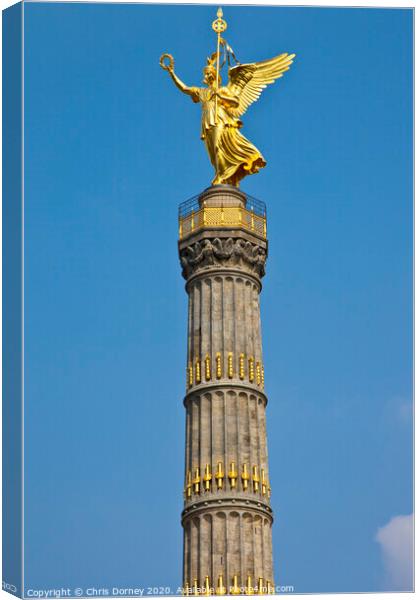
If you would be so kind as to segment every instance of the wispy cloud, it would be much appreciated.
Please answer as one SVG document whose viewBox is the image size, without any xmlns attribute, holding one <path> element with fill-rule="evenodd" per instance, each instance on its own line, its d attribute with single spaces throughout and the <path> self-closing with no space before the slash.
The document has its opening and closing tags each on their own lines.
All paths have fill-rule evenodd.
<svg viewBox="0 0 420 600">
<path fill-rule="evenodd" d="M 413 514 L 409 515 L 399 515 L 394 517 L 385 525 L 379 528 L 376 534 L 375 539 L 381 546 L 385 569 L 385 582 L 386 586 L 395 591 L 413 591 Z"/>
</svg>

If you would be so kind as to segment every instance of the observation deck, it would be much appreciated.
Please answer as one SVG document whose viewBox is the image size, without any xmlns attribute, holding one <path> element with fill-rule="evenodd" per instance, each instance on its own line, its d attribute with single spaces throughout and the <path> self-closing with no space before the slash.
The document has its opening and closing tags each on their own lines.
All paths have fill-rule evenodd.
<svg viewBox="0 0 420 600">
<path fill-rule="evenodd" d="M 261 238 L 266 240 L 266 207 L 265 203 L 232 186 L 226 185 L 217 185 L 206 189 L 201 193 L 190 198 L 179 205 L 178 217 L 179 221 L 179 239 L 182 240 L 201 229 L 222 228 L 233 229 L 237 228 L 250 231 Z"/>
</svg>

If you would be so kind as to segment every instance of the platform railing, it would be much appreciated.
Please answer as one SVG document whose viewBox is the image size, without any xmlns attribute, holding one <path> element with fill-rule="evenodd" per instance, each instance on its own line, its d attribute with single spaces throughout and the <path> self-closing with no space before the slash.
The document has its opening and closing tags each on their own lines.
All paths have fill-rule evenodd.
<svg viewBox="0 0 420 600">
<path fill-rule="evenodd" d="M 205 206 L 205 203 L 200 203 L 200 195 L 196 195 L 179 205 L 179 238 L 182 239 L 203 228 L 240 228 L 251 231 L 262 238 L 266 239 L 266 210 L 265 203 L 251 196 L 244 194 L 246 200 L 244 206 Z"/>
</svg>

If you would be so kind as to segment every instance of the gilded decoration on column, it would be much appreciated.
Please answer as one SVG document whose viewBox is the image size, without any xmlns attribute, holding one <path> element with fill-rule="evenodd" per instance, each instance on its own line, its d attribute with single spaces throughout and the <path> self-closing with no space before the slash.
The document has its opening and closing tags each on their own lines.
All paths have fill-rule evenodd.
<svg viewBox="0 0 420 600">
<path fill-rule="evenodd" d="M 241 475 L 243 490 L 246 491 L 248 487 L 248 483 L 250 478 L 248 471 L 247 465 L 248 464 L 244 463 Z"/>
<path fill-rule="evenodd" d="M 195 475 L 193 481 L 191 478 L 191 471 L 187 472 L 186 486 L 184 490 L 185 502 L 192 501 L 192 488 L 195 494 L 200 494 L 200 490 L 207 492 L 211 491 L 213 478 L 216 485 L 216 490 L 221 490 L 224 488 L 225 474 L 222 461 L 218 461 L 213 476 L 210 463 L 206 463 L 203 469 L 203 476 L 200 478 L 200 466 L 193 469 Z M 242 482 L 242 491 L 249 490 L 248 482 L 252 479 L 251 493 L 269 497 L 271 491 L 266 473 L 266 468 L 255 465 L 252 468 L 252 475 L 250 475 L 248 464 L 244 463 L 240 477 Z M 235 461 L 231 461 L 227 477 L 229 484 L 229 490 L 232 492 L 240 492 L 237 485 L 239 474 L 237 470 Z"/>
<path fill-rule="evenodd" d="M 245 353 L 240 353 L 237 362 L 233 352 L 227 352 L 227 367 L 226 372 L 228 379 L 233 379 L 235 375 L 234 365 L 236 361 L 238 365 L 238 371 L 236 375 L 242 381 L 247 378 L 245 370 L 246 358 Z M 250 383 L 254 383 L 257 387 L 264 388 L 264 369 L 262 364 L 258 360 L 254 368 L 254 357 L 249 357 L 248 362 L 248 379 Z M 204 361 L 204 377 L 206 382 L 212 381 L 213 375 L 211 364 L 212 363 L 210 354 L 206 354 Z M 221 352 L 217 352 L 215 358 L 215 375 L 216 379 L 222 379 L 223 373 L 222 365 L 223 363 L 223 356 Z M 198 385 L 202 384 L 201 371 L 201 361 L 198 357 L 195 362 L 195 384 Z M 193 370 L 191 362 L 189 363 L 186 370 L 187 376 L 187 390 L 194 386 Z"/>
<path fill-rule="evenodd" d="M 217 379 L 220 379 L 222 376 L 222 367 L 221 354 L 222 353 L 218 352 L 216 354 L 216 375 Z"/>
<path fill-rule="evenodd" d="M 210 466 L 209 464 L 206 464 L 205 468 L 204 477 L 203 475 L 204 489 L 206 491 L 210 491 L 211 487 L 212 476 Z"/>
<path fill-rule="evenodd" d="M 197 468 L 195 470 L 195 476 L 193 480 L 194 492 L 195 494 L 199 494 L 200 492 L 200 484 L 201 480 L 200 475 L 200 470 L 201 469 Z"/>
<path fill-rule="evenodd" d="M 238 475 L 238 474 L 235 467 L 235 462 L 231 462 L 230 465 L 230 470 L 228 474 L 229 479 L 231 488 L 232 489 L 236 488 L 236 483 Z"/>
</svg>

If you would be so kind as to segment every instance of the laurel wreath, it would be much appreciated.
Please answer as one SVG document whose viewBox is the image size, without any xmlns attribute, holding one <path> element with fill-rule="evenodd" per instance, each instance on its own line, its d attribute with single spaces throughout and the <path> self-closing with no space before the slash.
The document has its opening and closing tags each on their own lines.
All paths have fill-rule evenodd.
<svg viewBox="0 0 420 600">
<path fill-rule="evenodd" d="M 172 55 L 170 54 L 164 53 L 160 58 L 160 65 L 164 70 L 168 71 L 174 68 L 174 59 Z M 165 59 L 169 59 L 169 63 L 165 62 L 167 60 Z"/>
</svg>

